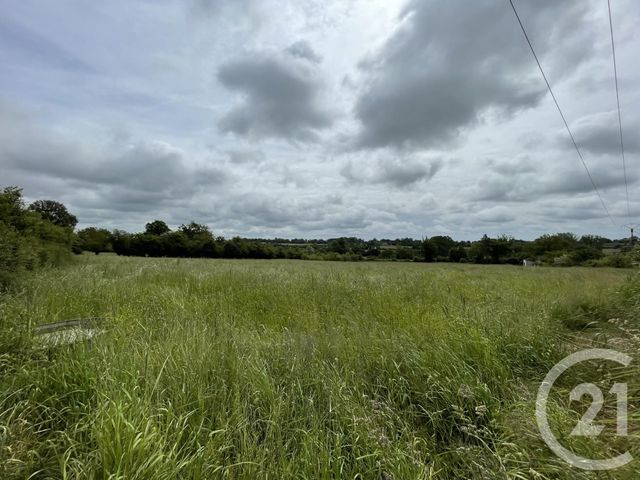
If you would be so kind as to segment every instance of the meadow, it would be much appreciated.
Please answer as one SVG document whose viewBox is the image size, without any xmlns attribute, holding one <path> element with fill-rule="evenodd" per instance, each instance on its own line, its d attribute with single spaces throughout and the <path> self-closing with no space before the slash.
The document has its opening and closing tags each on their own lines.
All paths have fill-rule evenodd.
<svg viewBox="0 0 640 480">
<path fill-rule="evenodd" d="M 583 478 L 638 478 L 634 465 L 616 472 L 589 473 L 571 468 L 555 457 L 541 440 L 534 420 L 535 394 L 541 380 L 557 361 L 580 345 L 607 343 L 613 335 L 611 299 L 623 293 L 634 299 L 625 270 L 376 262 L 349 263 L 282 260 L 220 260 L 131 258 L 87 255 L 64 267 L 30 273 L 12 290 L 0 298 L 0 478 L 128 479 L 289 478 L 332 479 Z M 35 325 L 61 320 L 105 316 L 104 334 L 76 345 L 43 348 L 32 333 Z M 560 422 L 574 421 L 574 413 L 557 411 Z M 634 449 L 634 429 L 628 447 Z M 606 448 L 621 447 L 613 441 Z"/>
</svg>

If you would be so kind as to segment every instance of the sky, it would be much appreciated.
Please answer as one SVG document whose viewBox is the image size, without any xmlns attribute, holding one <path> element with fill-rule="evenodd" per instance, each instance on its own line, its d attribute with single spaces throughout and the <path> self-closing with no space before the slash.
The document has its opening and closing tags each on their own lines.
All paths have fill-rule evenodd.
<svg viewBox="0 0 640 480">
<path fill-rule="evenodd" d="M 0 3 L 0 186 L 22 186 L 26 200 L 51 199 L 63 202 L 79 219 L 79 225 L 141 231 L 148 220 L 163 219 L 173 228 L 191 221 L 207 224 L 217 236 L 316 238 L 355 236 L 368 239 L 444 235 L 463 240 L 504 234 L 526 239 L 553 232 L 593 233 L 621 239 L 627 233 L 621 226 L 640 217 L 640 68 L 640 3 L 633 0 L 611 1 L 626 157 L 629 212 L 621 157 L 607 4 L 606 0 L 513 0 L 612 220 L 608 217 L 572 144 L 507 0 L 448 1 L 408 0 L 112 0 L 108 2 L 11 0 Z"/>
</svg>

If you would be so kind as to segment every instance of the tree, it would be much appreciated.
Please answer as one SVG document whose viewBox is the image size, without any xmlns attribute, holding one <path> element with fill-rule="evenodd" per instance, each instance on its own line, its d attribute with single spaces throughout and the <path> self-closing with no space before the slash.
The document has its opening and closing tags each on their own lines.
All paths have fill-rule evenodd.
<svg viewBox="0 0 640 480">
<path fill-rule="evenodd" d="M 589 260 L 596 260 L 602 258 L 604 255 L 601 250 L 592 246 L 588 246 L 582 245 L 577 248 L 569 255 L 572 261 L 579 264 L 585 262 Z"/>
<path fill-rule="evenodd" d="M 433 262 L 435 258 L 436 254 L 436 248 L 434 244 L 429 239 L 425 239 L 422 243 L 422 251 L 423 257 L 425 262 Z"/>
<path fill-rule="evenodd" d="M 247 256 L 246 242 L 239 237 L 235 237 L 230 240 L 226 242 L 223 248 L 223 256 L 226 258 L 242 258 Z"/>
<path fill-rule="evenodd" d="M 468 256 L 473 262 L 478 263 L 489 263 L 491 254 L 491 239 L 485 234 L 480 240 L 472 243 L 468 251 Z"/>
<path fill-rule="evenodd" d="M 467 259 L 467 253 L 463 246 L 459 246 L 451 249 L 449 251 L 448 255 L 449 261 L 458 263 L 459 262 L 463 259 Z"/>
<path fill-rule="evenodd" d="M 5 187 L 0 193 L 0 221 L 12 227 L 20 230 L 25 228 L 26 224 L 26 217 L 24 213 L 24 203 L 22 197 L 22 188 L 11 186 L 9 187 Z"/>
<path fill-rule="evenodd" d="M 112 233 L 105 229 L 96 229 L 94 226 L 78 231 L 77 236 L 79 241 L 79 245 L 82 250 L 94 252 L 96 255 L 102 252 L 109 252 L 113 251 L 112 243 Z"/>
<path fill-rule="evenodd" d="M 33 269 L 39 266 L 60 264 L 71 255 L 71 245 L 72 233 L 69 228 L 62 227 L 44 219 L 41 215 L 29 209 L 25 208 L 21 189 L 17 187 L 7 187 L 0 190 L 0 289 L 12 282 L 14 274 L 19 271 Z"/>
<path fill-rule="evenodd" d="M 192 221 L 187 225 L 181 225 L 178 229 L 182 232 L 188 237 L 192 239 L 197 236 L 202 236 L 206 235 L 208 237 L 213 238 L 213 236 L 209 229 L 206 225 L 197 223 Z"/>
<path fill-rule="evenodd" d="M 327 250 L 333 252 L 340 253 L 338 254 L 343 254 L 347 253 L 348 249 L 347 243 L 347 239 L 343 237 L 340 238 L 332 239 L 331 238 L 328 242 Z"/>
<path fill-rule="evenodd" d="M 579 243 L 601 250 L 605 243 L 609 243 L 612 241 L 609 239 L 601 236 L 595 235 L 584 235 L 580 238 Z"/>
<path fill-rule="evenodd" d="M 435 255 L 438 257 L 446 257 L 451 249 L 455 247 L 457 244 L 451 237 L 447 236 L 434 236 L 429 238 L 429 240 L 435 248 Z"/>
<path fill-rule="evenodd" d="M 578 241 L 575 235 L 571 233 L 558 233 L 552 235 L 546 234 L 539 237 L 533 241 L 532 246 L 534 253 L 541 255 L 549 253 L 557 254 L 568 253 L 576 249 L 578 244 Z"/>
<path fill-rule="evenodd" d="M 155 220 L 150 222 L 145 225 L 145 234 L 158 235 L 162 235 L 171 231 L 167 224 L 161 220 Z"/>
<path fill-rule="evenodd" d="M 77 225 L 77 218 L 68 212 L 67 208 L 62 203 L 51 200 L 38 200 L 29 205 L 29 210 L 39 213 L 43 219 L 47 220 L 56 225 L 72 229 Z"/>
<path fill-rule="evenodd" d="M 501 236 L 495 239 L 490 239 L 488 243 L 489 247 L 489 252 L 491 259 L 492 263 L 503 263 L 504 259 L 512 252 L 512 248 L 513 238 L 506 236 Z"/>
<path fill-rule="evenodd" d="M 112 234 L 112 247 L 114 252 L 119 255 L 132 255 L 131 244 L 131 235 L 125 231 L 116 229 Z"/>
</svg>

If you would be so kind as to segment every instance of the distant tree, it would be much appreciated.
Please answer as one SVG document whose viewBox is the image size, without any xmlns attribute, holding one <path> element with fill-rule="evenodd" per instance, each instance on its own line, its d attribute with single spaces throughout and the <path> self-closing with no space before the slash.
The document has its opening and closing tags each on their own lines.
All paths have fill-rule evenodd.
<svg viewBox="0 0 640 480">
<path fill-rule="evenodd" d="M 77 232 L 78 244 L 82 250 L 95 253 L 96 255 L 103 252 L 109 252 L 113 251 L 112 242 L 112 233 L 105 229 L 98 229 L 94 227 L 90 227 Z"/>
<path fill-rule="evenodd" d="M 424 261 L 429 262 L 434 262 L 436 255 L 436 248 L 434 244 L 429 239 L 425 239 L 422 243 L 422 254 Z"/>
<path fill-rule="evenodd" d="M 375 239 L 374 239 L 367 242 L 365 250 L 361 253 L 365 256 L 372 257 L 378 257 L 380 254 L 380 242 Z"/>
<path fill-rule="evenodd" d="M 29 205 L 29 210 L 39 213 L 43 219 L 47 220 L 56 225 L 72 229 L 77 225 L 77 218 L 68 212 L 67 208 L 62 203 L 51 200 L 37 200 Z"/>
<path fill-rule="evenodd" d="M 458 263 L 459 262 L 463 259 L 467 259 L 467 253 L 463 246 L 459 246 L 451 249 L 449 251 L 448 255 L 449 261 Z"/>
<path fill-rule="evenodd" d="M 472 242 L 468 252 L 468 256 L 473 262 L 478 263 L 489 263 L 491 259 L 491 240 L 486 234 L 478 241 Z"/>
<path fill-rule="evenodd" d="M 125 231 L 115 229 L 112 234 L 112 247 L 114 252 L 119 255 L 132 255 L 133 253 L 131 249 L 131 237 L 133 236 Z"/>
<path fill-rule="evenodd" d="M 25 221 L 23 209 L 24 209 L 24 203 L 22 197 L 22 188 L 10 186 L 11 187 L 4 187 L 0 193 L 0 221 L 19 229 L 24 226 Z"/>
<path fill-rule="evenodd" d="M 536 254 L 541 255 L 548 253 L 564 252 L 565 253 L 570 252 L 576 249 L 578 245 L 578 241 L 575 235 L 571 233 L 559 233 L 550 235 L 550 234 L 543 235 L 534 240 L 531 247 Z"/>
<path fill-rule="evenodd" d="M 584 235 L 580 238 L 579 243 L 585 245 L 598 249 L 602 249 L 602 248 L 606 243 L 610 243 L 612 241 L 609 239 L 601 236 L 595 235 Z"/>
<path fill-rule="evenodd" d="M 602 258 L 604 255 L 601 250 L 592 246 L 586 245 L 581 245 L 571 252 L 569 256 L 572 261 L 577 264 L 585 262 L 589 260 L 596 260 Z"/>
<path fill-rule="evenodd" d="M 145 225 L 145 234 L 162 235 L 171 231 L 167 224 L 161 220 L 155 220 L 150 222 Z"/>
<path fill-rule="evenodd" d="M 451 237 L 447 236 L 434 236 L 429 238 L 429 240 L 435 248 L 435 255 L 438 257 L 444 257 L 448 256 L 449 251 L 457 245 L 457 243 Z"/>
<path fill-rule="evenodd" d="M 68 228 L 57 225 L 45 219 L 38 213 L 26 208 L 22 196 L 22 189 L 15 187 L 0 188 L 0 289 L 10 284 L 13 280 L 16 273 L 22 270 L 30 270 L 43 265 L 53 265 L 61 263 L 71 255 L 72 231 Z"/>
<path fill-rule="evenodd" d="M 144 233 L 134 235 L 132 239 L 132 249 L 136 252 L 137 255 L 155 257 L 160 257 L 165 255 L 163 239 L 163 236 L 148 234 Z"/>
<path fill-rule="evenodd" d="M 507 257 L 511 256 L 512 251 L 512 247 L 513 239 L 507 236 L 501 236 L 495 239 L 489 239 L 488 245 L 488 249 L 492 264 L 493 263 L 504 263 Z"/>
<path fill-rule="evenodd" d="M 328 248 L 327 246 L 328 251 L 335 252 L 341 254 L 347 253 L 348 249 L 347 242 L 347 238 L 339 238 L 335 239 L 330 239 L 328 242 Z"/>
<path fill-rule="evenodd" d="M 185 234 L 188 238 L 193 238 L 199 235 L 205 235 L 209 237 L 213 237 L 213 236 L 209 229 L 206 225 L 197 223 L 193 221 L 186 225 L 182 224 L 178 229 Z"/>
<path fill-rule="evenodd" d="M 414 258 L 414 252 L 412 248 L 404 246 L 399 246 L 395 251 L 395 258 L 399 259 L 400 260 L 410 260 Z"/>
<path fill-rule="evenodd" d="M 223 256 L 226 258 L 243 258 L 247 256 L 247 246 L 245 241 L 239 237 L 235 237 L 230 240 L 226 241 L 223 250 Z"/>
</svg>

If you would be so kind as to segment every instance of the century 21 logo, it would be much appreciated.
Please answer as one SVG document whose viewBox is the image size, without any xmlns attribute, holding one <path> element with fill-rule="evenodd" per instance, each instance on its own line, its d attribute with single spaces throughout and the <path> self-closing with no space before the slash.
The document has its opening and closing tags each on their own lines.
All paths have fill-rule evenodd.
<svg viewBox="0 0 640 480">
<path fill-rule="evenodd" d="M 560 444 L 552 432 L 548 422 L 547 413 L 547 403 L 549 394 L 556 380 L 569 368 L 581 362 L 591 360 L 606 360 L 618 363 L 626 367 L 632 361 L 631 357 L 623 353 L 607 349 L 588 349 L 567 356 L 551 369 L 539 387 L 536 404 L 536 417 L 539 429 L 544 440 L 554 453 L 571 465 L 586 470 L 606 470 L 620 467 L 630 462 L 634 458 L 628 451 L 613 458 L 593 460 L 578 456 Z M 579 401 L 583 396 L 588 395 L 593 399 L 591 405 L 571 433 L 572 436 L 598 436 L 605 426 L 599 425 L 594 425 L 593 421 L 604 404 L 603 392 L 596 385 L 589 383 L 582 383 L 574 388 L 570 393 L 570 401 Z M 617 436 L 627 436 L 627 383 L 615 383 L 609 392 L 615 394 L 617 399 Z"/>
</svg>

